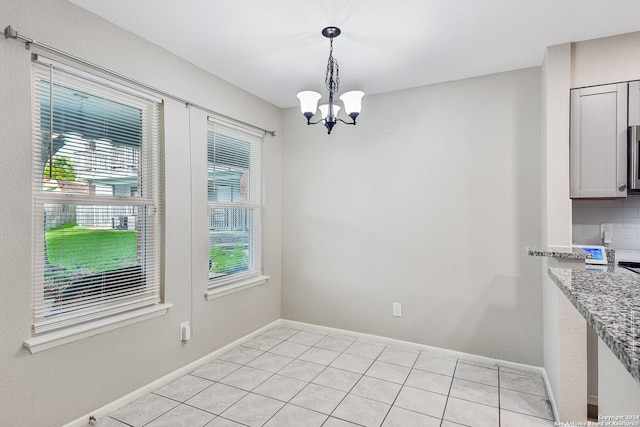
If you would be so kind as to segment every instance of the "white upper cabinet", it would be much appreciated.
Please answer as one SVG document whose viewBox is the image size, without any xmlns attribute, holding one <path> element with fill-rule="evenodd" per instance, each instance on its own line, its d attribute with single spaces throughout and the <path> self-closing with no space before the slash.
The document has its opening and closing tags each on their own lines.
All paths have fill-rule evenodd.
<svg viewBox="0 0 640 427">
<path fill-rule="evenodd" d="M 629 88 L 628 111 L 628 126 L 640 126 L 640 81 L 633 81 L 629 83 Z"/>
<path fill-rule="evenodd" d="M 572 198 L 604 198 L 627 197 L 627 83 L 621 83 L 571 90 L 571 125 L 570 129 L 571 171 L 571 183 L 570 194 Z M 637 94 L 640 95 L 640 87 Z"/>
</svg>

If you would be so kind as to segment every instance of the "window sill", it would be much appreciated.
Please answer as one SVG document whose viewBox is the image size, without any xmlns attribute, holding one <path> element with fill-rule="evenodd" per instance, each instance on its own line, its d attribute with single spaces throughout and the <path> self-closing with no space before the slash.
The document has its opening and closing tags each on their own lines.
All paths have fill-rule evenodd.
<svg viewBox="0 0 640 427">
<path fill-rule="evenodd" d="M 207 291 L 205 294 L 206 300 L 211 300 L 215 299 L 237 292 L 257 286 L 261 285 L 267 282 L 270 277 L 263 275 L 258 275 L 226 285 L 221 286 Z"/>
<path fill-rule="evenodd" d="M 106 332 L 125 326 L 166 314 L 172 304 L 157 304 L 152 306 L 83 324 L 48 333 L 26 340 L 23 345 L 33 354 Z"/>
</svg>

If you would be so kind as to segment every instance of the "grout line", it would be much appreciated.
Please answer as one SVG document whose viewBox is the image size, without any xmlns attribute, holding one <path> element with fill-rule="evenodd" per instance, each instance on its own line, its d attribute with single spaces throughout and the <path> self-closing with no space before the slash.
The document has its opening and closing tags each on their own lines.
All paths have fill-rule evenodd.
<svg viewBox="0 0 640 427">
<path fill-rule="evenodd" d="M 370 366 L 366 369 L 364 373 L 360 374 L 360 378 L 354 384 L 346 393 L 345 395 L 331 412 L 328 419 L 326 420 L 330 419 L 335 411 L 351 392 L 353 389 L 358 383 L 366 374 L 371 368 L 376 361 L 377 361 L 380 356 L 388 346 L 385 345 L 383 349 L 373 361 Z M 357 338 L 353 341 L 354 342 L 350 345 L 342 352 L 339 354 L 342 355 L 352 344 L 359 341 L 358 340 Z M 387 415 L 391 407 L 390 407 L 387 413 L 383 419 L 383 423 Z M 328 364 L 327 367 L 329 366 Z M 336 369 L 338 368 L 333 368 Z M 352 421 L 347 421 L 350 422 Z"/>
<path fill-rule="evenodd" d="M 456 364 L 454 368 L 454 370 L 452 374 L 452 378 L 448 393 L 447 394 L 447 398 L 445 402 L 445 406 L 443 409 L 440 425 L 441 427 L 444 420 L 444 418 L 449 400 L 451 391 L 455 377 L 455 373 L 456 373 L 459 362 L 459 359 L 456 359 Z"/>
<path fill-rule="evenodd" d="M 298 331 L 285 339 L 267 336 L 281 342 L 267 350 L 256 349 L 251 347 L 244 347 L 248 340 L 242 341 L 236 344 L 230 351 L 240 348 L 256 351 L 261 353 L 259 355 L 241 363 L 220 359 L 224 354 L 209 361 L 218 360 L 239 365 L 241 367 L 248 367 L 254 369 L 260 370 L 269 374 L 266 379 L 248 391 L 231 385 L 220 382 L 237 371 L 237 369 L 225 375 L 217 380 L 213 380 L 195 375 L 193 377 L 211 381 L 211 384 L 187 399 L 183 402 L 170 397 L 157 394 L 155 389 L 149 393 L 169 399 L 178 403 L 178 406 L 183 405 L 196 408 L 195 406 L 186 403 L 187 400 L 203 392 L 218 383 L 243 391 L 246 394 L 229 406 L 225 411 L 230 408 L 243 398 L 251 394 L 268 398 L 283 402 L 283 406 L 278 409 L 266 422 L 268 422 L 279 413 L 288 405 L 302 408 L 327 417 L 321 425 L 324 425 L 333 417 L 337 419 L 344 420 L 333 415 L 337 409 L 349 395 L 356 396 L 352 391 L 371 369 L 376 362 L 385 363 L 390 363 L 391 365 L 409 368 L 408 374 L 400 385 L 400 388 L 390 404 L 380 400 L 375 399 L 370 399 L 377 402 L 389 405 L 389 407 L 381 421 L 383 423 L 387 420 L 391 410 L 395 405 L 400 393 L 407 385 L 408 379 L 412 372 L 417 369 L 416 364 L 423 352 L 419 351 L 411 366 L 402 365 L 396 363 L 384 362 L 381 358 L 385 351 L 390 350 L 404 351 L 402 349 L 393 347 L 392 344 L 384 344 L 377 342 L 360 341 L 360 338 L 353 339 L 325 334 L 313 331 L 308 331 L 324 337 L 312 345 L 297 343 L 289 341 L 301 332 L 306 331 L 303 329 L 295 329 Z M 345 394 L 328 415 L 320 411 L 291 403 L 309 384 L 315 384 L 311 382 L 330 367 L 346 373 L 354 374 L 359 376 L 353 385 L 346 391 L 339 389 L 333 389 Z M 304 383 L 301 389 L 286 401 L 254 392 L 255 390 L 263 384 L 277 375 L 286 378 L 300 381 Z M 279 372 L 291 364 L 294 360 L 320 366 L 322 369 L 309 380 L 304 380 L 279 374 Z M 332 363 L 344 355 L 348 355 L 356 357 L 363 357 L 371 362 L 363 373 L 355 372 L 345 369 L 331 366 Z M 291 360 L 275 372 L 247 365 L 263 355 L 268 354 L 285 357 Z M 319 363 L 298 359 L 304 354 L 313 348 L 336 352 L 337 356 L 328 363 Z M 285 342 L 294 343 L 308 348 L 303 353 L 295 357 L 287 356 L 280 354 L 271 352 L 272 349 Z M 368 344 L 376 346 L 381 348 L 376 357 L 372 359 L 355 354 L 348 353 L 348 350 L 356 343 Z M 498 384 L 497 382 L 498 396 L 498 427 L 502 426 L 501 411 L 501 388 L 502 390 L 501 380 L 503 375 L 516 375 L 520 377 L 530 377 L 527 375 L 523 375 L 516 372 L 510 372 L 508 366 L 504 368 L 497 364 Z M 332 337 L 347 340 L 351 342 L 348 346 L 341 351 L 327 349 L 315 346 L 320 342 L 327 337 Z M 456 357 L 455 362 L 454 370 L 451 376 L 451 380 L 447 394 L 445 403 L 439 425 L 442 426 L 445 420 L 444 417 L 449 401 L 451 397 L 451 393 L 457 370 L 465 361 Z M 178 407 L 176 406 L 154 418 L 152 422 Z M 532 380 L 542 379 L 543 383 L 547 386 L 543 372 L 542 378 L 530 376 Z M 216 418 L 219 417 L 227 419 L 219 414 L 215 414 L 205 410 Z M 537 396 L 537 394 L 513 390 L 520 393 Z M 547 419 L 539 416 L 524 414 L 536 418 Z M 383 381 L 387 381 L 392 383 L 399 384 L 392 381 L 375 378 Z M 333 387 L 316 384 L 318 385 L 332 389 Z M 191 371 L 182 376 L 191 375 Z M 107 414 L 108 418 L 116 419 Z M 480 365 L 475 368 L 485 368 Z M 371 398 L 362 396 L 358 396 L 367 399 Z M 478 384 L 488 385 L 483 383 Z"/>
<path fill-rule="evenodd" d="M 180 406 L 181 403 L 171 399 L 173 401 L 178 403 L 177 405 L 159 415 L 153 419 L 142 425 L 144 426 L 148 425 L 155 421 L 166 414 L 170 412 L 177 407 Z M 157 395 L 155 396 L 159 396 L 161 395 Z M 160 396 L 163 397 L 165 396 Z"/>
<path fill-rule="evenodd" d="M 399 391 L 398 392 L 395 397 L 383 419 L 381 425 L 384 424 L 391 410 L 394 406 L 400 393 L 401 393 L 403 389 L 406 385 L 406 383 L 413 370 L 415 369 L 415 366 L 422 352 L 419 352 L 411 367 L 407 376 L 404 380 Z M 378 357 L 384 352 L 384 348 L 383 350 Z M 385 349 L 389 347 L 385 346 Z"/>
<path fill-rule="evenodd" d="M 328 364 L 322 364 L 314 362 L 304 360 L 298 358 L 314 347 L 315 348 L 330 351 L 335 351 L 314 346 L 328 336 L 330 336 L 326 334 L 317 334 L 319 335 L 323 335 L 323 337 L 315 343 L 311 345 L 296 343 L 297 344 L 304 345 L 310 348 L 304 352 L 296 357 L 284 367 L 281 370 L 288 366 L 296 360 L 307 363 L 315 364 L 319 366 L 323 366 L 323 369 L 314 376 L 308 381 L 299 380 L 306 383 L 304 387 L 299 391 L 284 404 L 265 424 L 267 423 L 278 413 L 285 407 L 289 405 L 295 406 L 303 409 L 318 413 L 324 416 L 327 416 L 327 419 L 323 422 L 323 426 L 331 417 L 331 414 L 328 415 L 313 409 L 308 408 L 298 405 L 291 403 L 293 399 L 301 393 L 307 386 L 312 384 L 314 385 L 321 386 L 321 385 L 312 383 L 312 381 L 325 371 L 335 359 L 334 359 Z M 281 342 L 287 341 L 290 342 L 295 343 L 294 341 L 289 341 L 292 338 L 304 330 L 299 330 L 298 332 L 285 340 Z M 336 409 L 337 408 L 344 398 L 336 405 Z M 295 378 L 289 377 L 282 375 L 287 378 L 297 379 Z M 339 353 L 340 355 L 344 353 L 345 352 Z M 342 390 L 335 390 L 342 392 Z"/>
<path fill-rule="evenodd" d="M 269 351 L 281 344 L 287 342 L 293 343 L 292 341 L 288 341 L 290 338 L 298 334 L 300 330 L 286 339 L 264 335 L 277 340 L 280 341 L 279 343 L 266 350 L 256 349 L 249 347 L 245 347 L 253 350 L 262 351 L 261 354 L 243 364 L 242 366 L 260 370 L 267 373 L 272 374 L 257 385 L 246 394 L 228 407 L 225 411 L 232 407 L 234 405 L 240 400 L 251 394 L 264 397 L 270 399 L 276 400 L 282 402 L 281 400 L 268 396 L 263 395 L 255 392 L 255 390 L 270 379 L 277 375 L 277 371 L 278 372 L 283 369 L 287 366 L 291 364 L 294 360 L 298 360 L 298 357 L 293 357 L 285 356 L 277 353 L 273 353 Z M 273 355 L 285 357 L 292 359 L 284 366 L 274 373 L 263 369 L 251 367 L 247 365 L 267 353 Z M 280 411 L 289 404 L 289 403 L 302 389 L 297 393 L 290 399 L 286 402 L 270 417 L 266 420 L 264 424 L 268 423 L 271 419 L 277 415 Z M 232 374 L 237 371 L 233 371 L 233 372 L 220 379 L 221 380 Z M 282 376 L 289 379 L 291 377 Z M 230 386 L 236 388 L 238 387 Z M 247 390 L 239 389 L 245 391 Z"/>
</svg>

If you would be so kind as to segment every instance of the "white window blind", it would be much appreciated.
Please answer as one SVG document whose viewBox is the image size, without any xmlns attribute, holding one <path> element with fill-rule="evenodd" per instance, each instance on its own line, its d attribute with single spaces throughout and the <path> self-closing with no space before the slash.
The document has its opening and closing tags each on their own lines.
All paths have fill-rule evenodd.
<svg viewBox="0 0 640 427">
<path fill-rule="evenodd" d="M 261 152 L 262 135 L 247 130 L 209 119 L 207 146 L 208 186 L 209 290 L 238 282 L 261 274 L 262 265 L 261 250 Z"/>
<path fill-rule="evenodd" d="M 161 257 L 159 149 L 160 101 L 140 96 L 138 92 L 70 67 L 57 67 L 55 62 L 35 57 L 33 64 L 33 172 L 34 256 L 33 329 L 36 334 L 71 326 L 160 303 L 160 263 Z"/>
</svg>

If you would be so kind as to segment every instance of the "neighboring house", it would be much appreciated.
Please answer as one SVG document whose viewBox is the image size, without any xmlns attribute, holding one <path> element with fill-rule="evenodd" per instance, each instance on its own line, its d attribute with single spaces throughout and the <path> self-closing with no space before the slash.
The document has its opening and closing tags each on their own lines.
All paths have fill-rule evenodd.
<svg viewBox="0 0 640 427">
<path fill-rule="evenodd" d="M 44 185 L 53 191 L 113 196 L 134 196 L 138 189 L 138 178 L 137 174 L 139 157 L 139 148 L 123 145 L 117 145 L 108 140 L 83 140 L 81 133 L 62 134 L 65 143 L 53 157 L 66 157 L 74 167 L 77 181 L 57 181 L 44 178 Z M 87 205 L 75 206 L 75 215 L 61 214 L 66 205 L 47 205 L 45 209 L 47 213 L 47 227 L 52 228 L 67 223 L 74 222 L 83 227 L 122 229 L 135 230 L 136 226 L 135 216 L 133 210 L 130 206 L 105 206 Z"/>
</svg>

